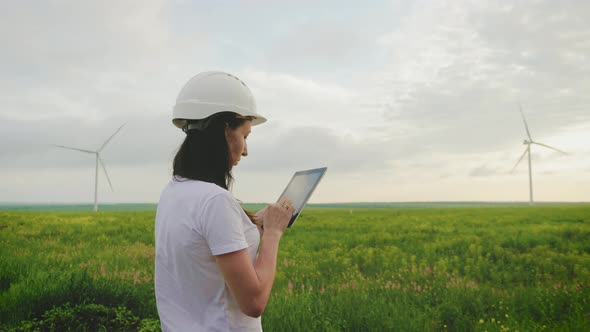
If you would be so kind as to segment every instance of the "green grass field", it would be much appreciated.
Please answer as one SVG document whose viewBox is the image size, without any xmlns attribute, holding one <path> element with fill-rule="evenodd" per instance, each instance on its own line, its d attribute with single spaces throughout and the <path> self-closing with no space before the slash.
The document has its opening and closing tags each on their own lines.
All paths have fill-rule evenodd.
<svg viewBox="0 0 590 332">
<path fill-rule="evenodd" d="M 515 207 L 475 207 L 371 209 L 314 209 L 306 211 L 282 239 L 277 274 L 272 297 L 263 316 L 263 329 L 270 331 L 586 331 L 590 325 L 590 205 Z M 155 331 L 158 325 L 153 288 L 153 232 L 154 212 L 0 212 L 0 331 L 127 330 Z"/>
</svg>

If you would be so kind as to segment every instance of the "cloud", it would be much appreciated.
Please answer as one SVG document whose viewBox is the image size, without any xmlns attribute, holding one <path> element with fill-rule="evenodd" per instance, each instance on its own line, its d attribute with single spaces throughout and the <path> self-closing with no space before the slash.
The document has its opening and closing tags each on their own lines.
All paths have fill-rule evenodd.
<svg viewBox="0 0 590 332">
<path fill-rule="evenodd" d="M 552 177 L 578 178 L 588 170 L 588 147 L 590 64 L 587 60 L 590 24 L 585 17 L 589 4 L 577 2 L 557 3 L 550 1 L 505 4 L 483 1 L 454 1 L 382 2 L 367 6 L 337 2 L 279 4 L 265 1 L 241 3 L 229 7 L 218 3 L 123 0 L 115 4 L 66 1 L 35 4 L 6 2 L 1 5 L 0 38 L 4 47 L 0 63 L 0 147 L 0 161 L 3 166 L 2 187 L 15 189 L 13 197 L 25 198 L 59 197 L 54 188 L 71 177 L 83 182 L 94 169 L 93 157 L 48 146 L 57 144 L 96 149 L 121 123 L 128 123 L 102 153 L 119 190 L 110 199 L 129 200 L 139 190 L 151 197 L 169 175 L 170 161 L 184 135 L 170 124 L 171 107 L 182 84 L 198 71 L 214 69 L 229 70 L 244 80 L 253 91 L 261 113 L 269 117 L 269 122 L 252 130 L 249 155 L 235 172 L 254 190 L 244 197 L 275 197 L 256 178 L 275 185 L 295 170 L 325 165 L 330 168 L 324 192 L 338 200 L 347 200 L 345 191 L 356 188 L 352 200 L 452 197 L 493 197 L 477 191 L 471 182 L 484 183 L 501 198 L 505 171 L 514 164 L 524 148 L 521 144 L 526 135 L 517 104 L 521 103 L 534 139 L 573 154 L 559 159 L 553 152 L 533 149 L 534 172 L 556 172 L 541 181 L 555 181 Z M 74 182 L 61 195 L 70 199 L 82 193 Z M 520 164 L 518 172 L 526 173 L 526 166 Z M 457 188 L 455 196 L 446 195 Z"/>
<path fill-rule="evenodd" d="M 270 128 L 266 133 L 258 133 L 254 130 L 249 146 L 249 156 L 247 161 L 243 162 L 244 171 L 259 172 L 267 172 L 278 169 L 285 169 L 298 170 L 326 166 L 334 173 L 350 173 L 365 172 L 389 167 L 391 153 L 383 146 L 355 140 L 349 137 L 342 137 L 328 127 L 308 126 L 291 128 L 279 127 Z"/>
<path fill-rule="evenodd" d="M 371 58 L 375 58 L 376 43 L 372 37 L 371 25 L 368 21 L 368 17 L 340 15 L 336 17 L 325 17 L 321 15 L 312 18 L 308 17 L 294 22 L 287 26 L 274 37 L 272 48 L 262 56 L 259 62 L 263 67 L 269 70 L 294 72 L 309 77 L 326 78 L 345 77 L 350 79 L 357 75 L 362 75 L 362 70 L 370 69 L 372 63 Z M 367 62 L 359 62 L 358 58 L 366 58 Z M 347 68 L 343 73 L 342 68 Z"/>
<path fill-rule="evenodd" d="M 141 117 L 147 113 L 158 114 L 168 111 L 182 83 L 201 68 L 208 66 L 206 41 L 190 33 L 177 33 L 170 20 L 171 3 L 163 0 L 150 0 L 146 1 L 124 0 L 115 5 L 99 2 L 83 2 L 71 1 L 34 4 L 23 2 L 8 4 L 0 24 L 0 37 L 6 49 L 0 56 L 0 69 L 9 74 L 0 78 L 0 106 L 5 117 L 21 120 L 44 120 L 54 118 L 74 118 L 78 121 L 92 123 L 121 115 Z M 190 45 L 181 51 L 179 46 Z"/>
<path fill-rule="evenodd" d="M 86 167 L 93 163 L 93 157 L 75 151 L 65 150 L 52 145 L 56 144 L 94 151 L 123 124 L 126 123 L 125 127 L 111 140 L 101 153 L 102 158 L 112 167 L 118 165 L 128 165 L 144 166 L 148 164 L 161 163 L 171 160 L 173 152 L 181 141 L 183 134 L 176 128 L 172 126 L 170 118 L 164 115 L 160 116 L 147 115 L 141 118 L 137 118 L 122 116 L 114 118 L 109 118 L 104 121 L 92 123 L 78 121 L 74 118 L 54 118 L 41 121 L 33 120 L 16 120 L 0 116 L 0 161 L 4 167 L 12 167 L 25 169 L 43 167 L 73 168 Z"/>
<path fill-rule="evenodd" d="M 147 51 L 157 51 L 167 40 L 169 31 L 166 24 L 167 1 L 157 0 L 140 1 L 136 0 L 123 0 L 114 5 L 97 2 L 86 2 L 70 1 L 38 3 L 33 5 L 25 2 L 7 4 L 3 16 L 1 37 L 7 44 L 2 56 L 14 67 L 33 66 L 33 69 L 41 69 L 41 74 L 50 74 L 60 76 L 78 71 L 94 70 L 98 64 L 103 69 L 133 67 L 150 58 L 140 56 Z M 16 25 L 20 28 L 15 31 Z"/>
<path fill-rule="evenodd" d="M 323 83 L 289 74 L 279 73 L 273 73 L 251 69 L 246 69 L 240 75 L 252 90 L 261 113 L 268 114 L 270 121 L 280 121 L 292 125 L 315 123 L 326 124 L 348 124 L 353 121 L 350 117 L 354 112 L 352 105 L 355 95 L 353 91 L 331 83 Z"/>
<path fill-rule="evenodd" d="M 392 56 L 382 73 L 375 78 L 372 107 L 381 109 L 384 118 L 391 122 L 401 122 L 416 128 L 432 128 L 420 137 L 431 144 L 433 149 L 442 149 L 459 153 L 472 152 L 478 149 L 497 149 L 525 135 L 523 125 L 518 113 L 518 101 L 522 103 L 533 135 L 552 135 L 575 121 L 590 121 L 590 100 L 584 92 L 589 82 L 590 66 L 584 60 L 588 51 L 586 42 L 590 24 L 581 19 L 579 5 L 565 6 L 557 10 L 552 2 L 506 6 L 493 3 L 450 2 L 418 2 L 411 14 L 402 21 L 400 28 L 381 37 L 379 42 Z M 549 25 L 539 24 L 549 20 Z"/>
<path fill-rule="evenodd" d="M 476 168 L 472 169 L 469 175 L 473 177 L 486 177 L 498 175 L 498 170 L 494 168 L 489 167 L 485 165 L 483 165 Z"/>
</svg>

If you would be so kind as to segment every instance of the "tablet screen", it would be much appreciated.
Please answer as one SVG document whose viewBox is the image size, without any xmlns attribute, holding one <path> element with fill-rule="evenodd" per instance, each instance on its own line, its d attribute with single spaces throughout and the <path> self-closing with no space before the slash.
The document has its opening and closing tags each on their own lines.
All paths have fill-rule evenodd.
<svg viewBox="0 0 590 332">
<path fill-rule="evenodd" d="M 290 227 L 295 221 L 316 187 L 328 168 L 324 167 L 310 170 L 296 172 L 287 186 L 279 198 L 279 202 L 284 196 L 293 202 L 295 210 L 288 227 Z"/>
</svg>

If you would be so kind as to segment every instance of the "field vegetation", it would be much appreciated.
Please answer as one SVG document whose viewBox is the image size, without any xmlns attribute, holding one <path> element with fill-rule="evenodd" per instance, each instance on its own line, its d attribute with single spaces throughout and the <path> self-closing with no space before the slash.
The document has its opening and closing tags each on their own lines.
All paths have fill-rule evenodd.
<svg viewBox="0 0 590 332">
<path fill-rule="evenodd" d="M 481 207 L 369 209 L 308 209 L 282 239 L 277 275 L 272 297 L 263 318 L 263 329 L 272 331 L 587 331 L 590 324 L 590 205 L 534 207 Z M 153 235 L 154 212 L 18 212 L 0 211 L 0 330 L 27 331 L 133 330 L 155 331 L 159 329 L 153 287 L 154 240 Z"/>
</svg>

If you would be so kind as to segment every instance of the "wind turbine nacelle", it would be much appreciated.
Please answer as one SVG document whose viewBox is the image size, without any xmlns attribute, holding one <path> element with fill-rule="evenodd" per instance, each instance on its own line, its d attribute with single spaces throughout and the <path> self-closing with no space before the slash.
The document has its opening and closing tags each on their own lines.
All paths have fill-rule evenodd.
<svg viewBox="0 0 590 332">
<path fill-rule="evenodd" d="M 527 145 L 531 143 L 530 141 L 529 143 L 529 141 L 525 139 L 523 142 L 523 145 Z"/>
</svg>

